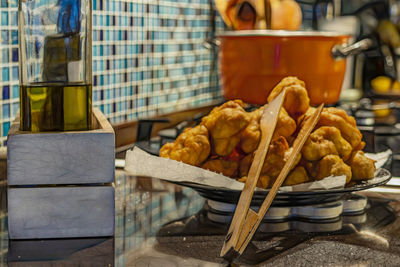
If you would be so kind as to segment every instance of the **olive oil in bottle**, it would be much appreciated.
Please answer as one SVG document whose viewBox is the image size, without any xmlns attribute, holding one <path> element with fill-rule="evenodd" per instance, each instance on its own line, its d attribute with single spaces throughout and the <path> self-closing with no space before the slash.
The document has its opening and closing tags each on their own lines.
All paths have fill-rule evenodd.
<svg viewBox="0 0 400 267">
<path fill-rule="evenodd" d="M 33 1 L 20 0 L 18 4 L 19 65 L 20 83 L 20 129 L 24 131 L 39 132 L 66 131 L 84 131 L 91 130 L 92 110 L 92 25 L 91 0 L 55 0 Z"/>
<path fill-rule="evenodd" d="M 34 132 L 49 131 L 64 131 L 87 130 L 91 128 L 92 107 L 91 103 L 92 95 L 92 87 L 90 84 L 70 83 L 66 84 L 60 83 L 37 83 L 30 85 L 24 85 L 20 86 L 21 115 L 21 130 Z"/>
</svg>

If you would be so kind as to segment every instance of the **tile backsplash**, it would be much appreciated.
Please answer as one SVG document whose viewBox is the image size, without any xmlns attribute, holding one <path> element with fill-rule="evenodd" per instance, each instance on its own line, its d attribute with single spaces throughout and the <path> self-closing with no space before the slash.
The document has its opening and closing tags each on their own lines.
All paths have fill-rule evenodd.
<svg viewBox="0 0 400 267">
<path fill-rule="evenodd" d="M 93 46 L 93 105 L 100 108 L 109 120 L 114 124 L 167 113 L 201 105 L 222 98 L 218 84 L 216 54 L 203 46 L 205 39 L 211 36 L 213 21 L 218 31 L 223 28 L 223 23 L 219 16 L 213 19 L 216 10 L 210 11 L 210 0 L 93 0 L 92 12 Z M 10 125 L 19 108 L 18 55 L 18 29 L 17 20 L 18 0 L 0 0 L 0 88 L 2 92 L 0 102 L 0 145 L 6 145 L 6 138 Z"/>
</svg>

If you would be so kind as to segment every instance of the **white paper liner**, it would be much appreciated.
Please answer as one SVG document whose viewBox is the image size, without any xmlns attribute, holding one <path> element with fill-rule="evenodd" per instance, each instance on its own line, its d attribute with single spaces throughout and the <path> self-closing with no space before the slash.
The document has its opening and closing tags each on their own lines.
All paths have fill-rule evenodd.
<svg viewBox="0 0 400 267">
<path fill-rule="evenodd" d="M 174 182 L 184 182 L 195 183 L 213 187 L 224 188 L 235 190 L 243 190 L 244 184 L 226 176 L 197 167 L 173 160 L 151 155 L 135 146 L 132 150 L 127 151 L 126 158 L 125 169 L 130 175 L 139 176 L 151 177 Z M 279 191 L 301 191 L 322 190 L 336 188 L 344 188 L 346 180 L 345 176 L 330 176 L 318 181 L 300 184 L 292 186 L 286 186 L 280 187 Z M 366 156 L 377 161 L 375 164 L 377 170 L 383 166 L 392 154 L 391 149 L 383 152 L 375 154 L 369 153 L 365 153 Z M 256 190 L 264 190 L 258 188 Z"/>
</svg>

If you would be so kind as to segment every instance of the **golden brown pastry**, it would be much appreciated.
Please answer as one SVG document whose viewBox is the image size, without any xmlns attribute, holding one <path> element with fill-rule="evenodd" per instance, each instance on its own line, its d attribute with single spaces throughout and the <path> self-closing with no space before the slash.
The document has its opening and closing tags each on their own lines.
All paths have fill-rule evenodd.
<svg viewBox="0 0 400 267">
<path fill-rule="evenodd" d="M 272 186 L 271 181 L 272 181 L 271 177 L 265 174 L 261 174 L 259 177 L 258 182 L 257 180 L 257 184 L 256 186 L 260 188 L 264 188 L 264 189 L 268 188 Z"/>
<path fill-rule="evenodd" d="M 332 175 L 336 176 L 345 175 L 346 177 L 346 183 L 349 183 L 352 177 L 351 167 L 345 164 L 341 158 L 337 155 L 327 155 L 319 161 L 310 163 L 307 164 L 307 169 L 310 174 L 314 179 L 319 180 Z"/>
<path fill-rule="evenodd" d="M 345 110 L 340 109 L 333 107 L 327 107 L 329 108 L 325 108 L 325 112 L 326 111 L 332 114 L 342 117 L 346 122 L 355 127 L 357 126 L 354 117 L 348 115 Z"/>
<path fill-rule="evenodd" d="M 330 108 L 324 108 L 322 112 L 317 126 L 332 126 L 338 128 L 343 138 L 351 145 L 354 150 L 362 149 L 363 143 L 361 142 L 362 136 L 361 132 L 359 130 L 356 125 L 354 118 L 350 116 L 348 116 L 344 110 L 340 110 L 331 106 Z"/>
<path fill-rule="evenodd" d="M 310 180 L 308 176 L 307 172 L 304 167 L 300 166 L 297 166 L 292 170 L 286 178 L 283 184 L 285 186 L 289 186 L 304 183 L 309 181 Z"/>
<path fill-rule="evenodd" d="M 261 138 L 261 134 L 260 125 L 259 126 L 261 115 L 262 117 L 263 108 L 258 108 L 260 109 L 255 110 L 249 114 L 250 121 L 249 122 L 247 126 L 241 133 L 240 147 L 244 153 L 248 154 L 255 151 L 257 148 L 259 144 Z"/>
<path fill-rule="evenodd" d="M 240 131 L 247 126 L 249 119 L 248 115 L 243 107 L 244 105 L 241 100 L 235 100 L 233 101 L 229 101 L 225 103 L 220 106 L 215 108 L 211 111 L 209 115 L 205 116 L 202 120 L 202 124 L 209 130 L 210 134 L 213 138 L 224 138 L 232 136 L 236 134 Z"/>
<path fill-rule="evenodd" d="M 353 174 L 352 179 L 356 181 L 361 180 L 371 179 L 375 177 L 374 176 L 376 170 L 375 165 L 375 161 L 365 156 L 363 151 L 356 151 L 354 152 L 353 152 L 351 157 L 348 163 L 350 166 Z"/>
<path fill-rule="evenodd" d="M 228 138 L 216 138 L 211 140 L 212 145 L 213 149 L 213 153 L 214 153 L 220 156 L 225 156 L 229 155 L 240 141 L 241 134 L 237 132 L 237 134 Z"/>
<path fill-rule="evenodd" d="M 314 113 L 316 109 L 316 108 L 310 106 L 305 113 L 301 116 L 297 118 L 296 123 L 296 124 L 300 126 L 299 128 L 300 128 L 304 125 L 305 121 L 311 117 Z"/>
<path fill-rule="evenodd" d="M 274 134 L 273 139 L 276 139 L 282 136 L 286 138 L 290 137 L 296 130 L 297 124 L 296 126 L 296 122 L 292 119 L 284 108 L 281 108 L 278 119 Z"/>
<path fill-rule="evenodd" d="M 266 189 L 267 188 L 271 186 L 271 178 L 267 175 L 260 174 L 259 178 L 256 185 L 257 187 Z M 241 182 L 245 183 L 247 179 L 247 176 L 242 176 L 244 177 L 239 178 L 238 181 Z"/>
<path fill-rule="evenodd" d="M 289 150 L 289 145 L 284 137 L 281 137 L 272 141 L 267 154 L 261 171 L 261 175 L 268 175 L 269 179 L 275 179 L 279 174 L 285 163 L 285 158 L 287 150 Z M 253 154 L 248 154 L 250 155 L 245 156 L 240 163 L 240 176 L 247 176 L 253 159 Z"/>
<path fill-rule="evenodd" d="M 160 150 L 160 156 L 162 157 L 171 159 L 195 166 L 199 166 L 202 162 L 206 160 L 210 154 L 210 145 L 208 137 L 208 132 L 207 128 L 202 125 L 199 125 L 193 128 L 188 128 L 182 133 L 178 137 L 173 143 L 168 143 L 163 146 Z"/>
<path fill-rule="evenodd" d="M 285 138 L 284 137 L 280 137 L 277 139 L 272 141 L 271 143 L 265 160 L 261 171 L 262 174 L 267 174 L 272 178 L 274 178 L 278 176 L 280 172 L 284 165 L 285 161 L 286 152 L 289 148 L 289 146 Z"/>
<path fill-rule="evenodd" d="M 232 177 L 233 178 L 237 176 L 237 172 L 239 165 L 239 163 L 235 161 L 230 161 L 222 159 L 212 159 L 207 161 L 200 167 L 215 172 L 220 173 L 228 177 Z"/>
<path fill-rule="evenodd" d="M 239 175 L 242 176 L 240 177 L 247 176 L 252 162 L 253 160 L 253 154 L 249 154 L 242 158 L 241 162 L 240 160 L 239 169 Z"/>
<path fill-rule="evenodd" d="M 289 76 L 281 80 L 275 87 L 271 92 L 267 100 L 270 102 L 280 94 L 283 90 L 287 90 L 285 98 L 283 105 L 288 113 L 292 118 L 296 119 L 302 115 L 308 110 L 310 101 L 308 95 L 307 91 L 306 91 L 304 82 L 300 80 L 296 77 Z"/>
<path fill-rule="evenodd" d="M 262 107 L 250 113 L 250 121 L 246 128 L 242 132 L 240 146 L 243 152 L 247 154 L 254 152 L 257 148 L 259 144 L 261 138 L 260 121 L 264 107 Z M 281 136 L 286 138 L 291 136 L 295 132 L 296 128 L 296 124 L 294 120 L 290 117 L 284 108 L 281 108 L 278 118 L 277 124 L 273 136 L 273 140 L 277 139 Z"/>
<path fill-rule="evenodd" d="M 229 101 L 220 106 L 213 109 L 208 116 L 203 117 L 201 124 L 205 126 L 209 131 L 215 153 L 218 155 L 223 156 L 229 155 L 240 141 L 240 133 L 247 125 L 249 121 L 249 115 L 243 108 L 243 102 L 240 100 L 235 100 L 233 101 Z"/>
<path fill-rule="evenodd" d="M 285 162 L 288 161 L 289 158 L 293 150 L 293 147 L 289 147 L 285 152 L 284 156 L 284 160 Z M 302 158 L 301 155 L 301 153 L 299 153 L 296 158 L 293 164 L 293 166 L 296 166 L 299 164 Z M 293 169 L 295 167 L 291 168 Z"/>
<path fill-rule="evenodd" d="M 352 149 L 351 145 L 342 137 L 340 132 L 337 128 L 328 126 L 323 126 L 314 131 L 309 137 L 306 141 L 302 150 L 302 154 L 305 159 L 309 161 L 315 161 L 319 160 L 325 156 L 331 154 L 338 155 L 345 160 L 349 159 Z"/>
<path fill-rule="evenodd" d="M 360 150 L 366 145 L 362 140 L 362 135 L 356 125 L 354 117 L 350 116 L 343 110 L 333 107 L 324 108 L 322 112 L 316 128 L 323 126 L 329 126 L 336 127 L 340 132 L 342 137 L 352 146 L 353 150 Z M 304 115 L 297 120 L 299 126 L 303 125 L 305 121 L 312 115 L 316 108 L 310 107 Z"/>
<path fill-rule="evenodd" d="M 253 160 L 253 154 L 257 148 L 261 139 L 260 120 L 265 106 L 249 113 L 244 110 L 242 101 L 236 100 L 227 102 L 220 106 L 213 109 L 208 116 L 204 117 L 200 125 L 184 131 L 175 142 L 164 145 L 160 151 L 160 156 L 170 158 L 217 172 L 233 178 L 242 177 L 238 181 L 245 181 Z M 355 119 L 342 110 L 330 107 L 324 108 L 316 127 L 306 142 L 284 184 L 291 185 L 302 183 L 314 179 L 319 180 L 331 175 L 345 175 L 347 184 L 351 179 L 354 181 L 373 178 L 375 170 L 374 161 L 367 158 L 361 150 L 364 145 L 361 133 L 357 128 Z M 258 187 L 267 188 L 271 186 L 280 173 L 292 150 L 291 146 L 305 121 L 311 117 L 316 108 L 309 107 L 309 100 L 304 82 L 294 77 L 287 77 L 282 80 L 272 91 L 268 99 L 270 103 L 283 89 L 287 92 L 285 100 L 279 114 L 276 128 L 257 183 Z"/>
</svg>

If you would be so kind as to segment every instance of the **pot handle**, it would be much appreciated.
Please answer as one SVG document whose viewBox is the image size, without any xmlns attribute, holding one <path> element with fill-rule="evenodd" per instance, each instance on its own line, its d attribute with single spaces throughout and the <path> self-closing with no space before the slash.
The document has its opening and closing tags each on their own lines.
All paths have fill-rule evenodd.
<svg viewBox="0 0 400 267">
<path fill-rule="evenodd" d="M 210 50 L 215 47 L 219 47 L 221 43 L 220 40 L 219 40 L 215 38 L 207 38 L 203 43 L 203 47 L 204 47 L 209 50 Z"/>
<path fill-rule="evenodd" d="M 354 55 L 358 54 L 364 50 L 365 50 L 371 47 L 373 42 L 372 41 L 372 40 L 367 38 L 350 45 L 335 45 L 332 49 L 332 55 L 335 59 L 339 59 L 344 58 L 350 55 Z"/>
</svg>

